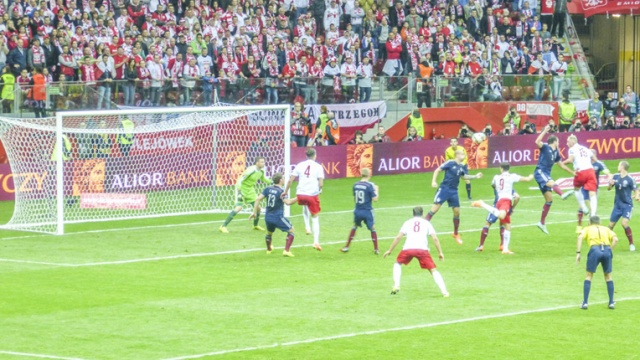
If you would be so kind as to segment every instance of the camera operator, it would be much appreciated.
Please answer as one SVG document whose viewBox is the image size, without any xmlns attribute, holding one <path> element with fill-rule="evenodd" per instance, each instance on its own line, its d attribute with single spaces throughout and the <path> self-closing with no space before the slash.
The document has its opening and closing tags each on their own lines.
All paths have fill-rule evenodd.
<svg viewBox="0 0 640 360">
<path fill-rule="evenodd" d="M 320 129 L 316 129 L 316 132 L 314 137 L 310 138 L 307 144 L 307 148 L 308 147 L 325 146 L 325 142 L 323 138 L 323 131 Z"/>
<path fill-rule="evenodd" d="M 512 134 L 509 128 L 504 128 L 500 133 L 501 135 L 508 136 Z"/>
<path fill-rule="evenodd" d="M 291 134 L 291 141 L 295 143 L 297 147 L 304 147 L 308 143 L 309 139 L 309 135 L 312 131 L 311 127 L 311 123 L 308 118 L 306 113 L 304 111 L 300 102 L 296 102 L 294 105 L 294 108 L 291 114 L 292 115 Z"/>
<path fill-rule="evenodd" d="M 640 118 L 636 118 L 634 125 L 634 128 L 640 128 Z"/>
<path fill-rule="evenodd" d="M 600 130 L 600 126 L 598 126 L 598 118 L 596 117 L 591 117 L 589 121 L 586 126 L 586 130 L 589 131 L 595 131 Z"/>
<path fill-rule="evenodd" d="M 585 131 L 584 126 L 583 128 L 582 122 L 578 119 L 570 126 L 569 131 L 570 132 L 576 132 Z"/>
<path fill-rule="evenodd" d="M 630 129 L 631 127 L 631 121 L 630 116 L 624 116 L 622 123 L 618 126 L 618 129 Z"/>
<path fill-rule="evenodd" d="M 391 141 L 390 137 L 385 134 L 385 130 L 384 126 L 380 125 L 379 127 L 378 125 L 378 130 L 377 134 L 372 137 L 369 142 L 370 143 L 383 143 L 391 142 Z"/>
<path fill-rule="evenodd" d="M 548 129 L 549 129 L 548 133 L 557 133 L 558 131 L 558 127 L 553 119 L 550 119 L 548 123 Z"/>
<path fill-rule="evenodd" d="M 516 108 L 514 106 L 510 106 L 508 113 L 507 113 L 503 119 L 503 121 L 505 128 L 509 128 L 511 134 L 517 133 L 520 127 L 520 123 L 521 119 L 520 115 L 516 112 Z"/>
<path fill-rule="evenodd" d="M 625 118 L 630 118 L 630 112 L 629 107 L 626 103 L 624 98 L 620 98 L 617 103 L 616 109 L 614 110 L 615 122 L 617 127 L 621 126 Z"/>
<path fill-rule="evenodd" d="M 616 129 L 615 123 L 615 119 L 614 115 L 611 115 L 607 117 L 602 129 L 605 130 L 612 130 Z"/>
<path fill-rule="evenodd" d="M 486 124 L 485 128 L 483 129 L 483 133 L 488 137 L 492 136 L 493 134 L 492 129 L 492 125 L 490 124 Z"/>
<path fill-rule="evenodd" d="M 463 123 L 460 129 L 458 134 L 458 138 L 471 138 L 472 134 L 472 132 L 468 127 L 468 125 Z"/>
<path fill-rule="evenodd" d="M 348 143 L 351 144 L 366 144 L 366 142 L 363 137 L 363 134 L 361 130 L 356 130 L 354 138 Z"/>
<path fill-rule="evenodd" d="M 409 129 L 408 134 L 403 141 L 420 141 L 424 139 L 418 134 L 418 133 L 415 127 L 411 126 Z"/>
<path fill-rule="evenodd" d="M 534 134 L 536 133 L 535 126 L 531 123 L 527 121 L 524 125 L 522 129 L 518 132 L 518 135 L 523 135 Z"/>
</svg>

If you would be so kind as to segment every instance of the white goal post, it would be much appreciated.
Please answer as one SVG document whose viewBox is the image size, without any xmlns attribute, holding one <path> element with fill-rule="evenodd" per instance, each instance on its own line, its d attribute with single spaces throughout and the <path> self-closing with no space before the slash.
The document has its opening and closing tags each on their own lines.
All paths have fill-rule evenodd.
<svg viewBox="0 0 640 360">
<path fill-rule="evenodd" d="M 15 193 L 14 213 L 9 222 L 0 228 L 58 234 L 64 234 L 66 224 L 221 212 L 229 212 L 236 203 L 235 183 L 245 169 L 261 157 L 265 159 L 265 172 L 268 178 L 276 172 L 283 172 L 287 180 L 290 173 L 290 133 L 291 113 L 289 105 L 147 108 L 116 110 L 58 112 L 55 118 L 28 119 L 0 118 L 0 138 L 6 150 L 13 174 Z M 259 183 L 255 191 L 259 191 L 268 184 Z"/>
</svg>

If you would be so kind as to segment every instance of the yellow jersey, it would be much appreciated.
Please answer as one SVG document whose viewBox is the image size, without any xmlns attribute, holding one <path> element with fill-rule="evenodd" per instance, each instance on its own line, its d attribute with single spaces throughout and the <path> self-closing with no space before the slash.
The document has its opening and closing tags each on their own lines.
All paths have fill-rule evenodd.
<svg viewBox="0 0 640 360">
<path fill-rule="evenodd" d="M 612 246 L 613 238 L 617 235 L 606 226 L 596 225 L 589 225 L 582 230 L 581 234 L 584 241 L 586 241 L 589 247 L 599 245 Z"/>
<path fill-rule="evenodd" d="M 445 152 L 445 160 L 454 160 L 455 158 L 455 153 L 457 150 L 461 150 L 464 152 L 465 156 L 464 160 L 462 162 L 463 165 L 467 165 L 467 153 L 465 149 L 461 146 L 458 145 L 455 149 L 451 146 L 446 149 Z"/>
</svg>

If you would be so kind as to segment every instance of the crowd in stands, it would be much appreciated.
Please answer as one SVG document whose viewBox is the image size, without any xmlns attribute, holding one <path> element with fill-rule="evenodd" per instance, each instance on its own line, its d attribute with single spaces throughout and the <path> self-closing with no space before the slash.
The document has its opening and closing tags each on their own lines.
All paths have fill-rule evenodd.
<svg viewBox="0 0 640 360">
<path fill-rule="evenodd" d="M 461 79 L 460 84 L 471 86 L 477 99 L 494 100 L 500 99 L 501 75 L 532 74 L 526 85 L 535 85 L 537 98 L 542 98 L 541 81 L 546 74 L 553 74 L 552 97 L 558 98 L 564 84 L 562 78 L 568 69 L 562 55 L 562 45 L 550 29 L 551 17 L 539 15 L 538 0 L 408 0 L 395 2 L 376 0 L 244 0 L 149 0 L 70 0 L 10 0 L 6 6 L 0 6 L 0 67 L 8 67 L 3 86 L 17 83 L 27 87 L 36 68 L 46 69 L 45 81 L 67 83 L 79 81 L 96 88 L 91 94 L 98 108 L 108 108 L 113 104 L 153 106 L 165 105 L 210 104 L 214 88 L 222 101 L 242 99 L 245 103 L 289 103 L 296 96 L 306 102 L 364 102 L 370 99 L 372 78 L 386 75 L 388 88 L 401 87 L 405 81 L 397 76 L 413 73 L 423 78 L 438 75 Z M 62 87 L 61 95 L 69 95 L 70 89 Z"/>
</svg>

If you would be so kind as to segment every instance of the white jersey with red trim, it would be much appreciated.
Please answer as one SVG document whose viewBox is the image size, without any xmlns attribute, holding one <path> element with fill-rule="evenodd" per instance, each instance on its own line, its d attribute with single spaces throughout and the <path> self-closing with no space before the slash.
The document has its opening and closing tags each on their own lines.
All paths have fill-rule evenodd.
<svg viewBox="0 0 640 360">
<path fill-rule="evenodd" d="M 320 164 L 313 160 L 308 159 L 296 165 L 291 175 L 298 178 L 298 185 L 296 191 L 296 195 L 303 195 L 314 196 L 319 194 L 320 190 L 318 180 L 320 179 L 324 179 L 324 169 Z"/>
<path fill-rule="evenodd" d="M 511 200 L 513 196 L 513 184 L 521 180 L 521 176 L 516 174 L 512 174 L 508 172 L 504 172 L 493 177 L 492 184 L 494 186 L 498 195 L 498 199 L 507 199 Z"/>
<path fill-rule="evenodd" d="M 429 250 L 428 241 L 428 237 L 435 234 L 435 230 L 430 222 L 423 218 L 416 216 L 406 221 L 402 226 L 400 232 L 406 236 L 406 240 L 403 247 L 403 250 L 417 249 L 420 250 Z"/>
<path fill-rule="evenodd" d="M 576 143 L 576 144 L 569 149 L 568 155 L 573 157 L 573 166 L 575 171 L 580 171 L 590 169 L 594 168 L 593 167 L 591 159 L 592 159 L 592 153 L 590 149 L 582 145 Z"/>
</svg>

